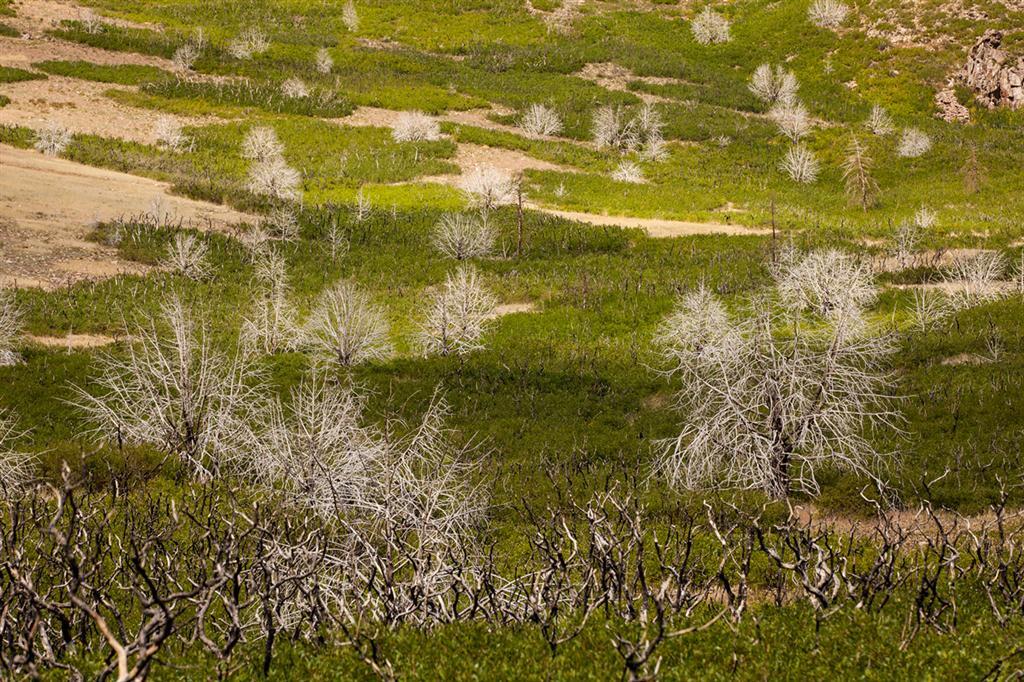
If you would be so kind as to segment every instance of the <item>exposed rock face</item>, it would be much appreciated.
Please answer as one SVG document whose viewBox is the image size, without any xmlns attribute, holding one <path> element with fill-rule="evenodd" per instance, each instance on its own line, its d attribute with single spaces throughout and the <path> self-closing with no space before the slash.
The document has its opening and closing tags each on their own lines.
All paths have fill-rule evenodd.
<svg viewBox="0 0 1024 682">
<path fill-rule="evenodd" d="M 947 122 L 954 123 L 970 123 L 970 111 L 958 101 L 954 90 L 950 89 L 946 89 L 938 92 L 935 96 L 935 102 L 938 109 L 938 117 Z"/>
<path fill-rule="evenodd" d="M 989 29 L 969 51 L 967 63 L 953 78 L 971 88 L 976 94 L 979 100 L 991 108 L 1006 106 L 1012 109 L 1024 107 L 1024 57 L 1013 58 L 1000 48 L 1003 35 L 1001 31 Z"/>
</svg>

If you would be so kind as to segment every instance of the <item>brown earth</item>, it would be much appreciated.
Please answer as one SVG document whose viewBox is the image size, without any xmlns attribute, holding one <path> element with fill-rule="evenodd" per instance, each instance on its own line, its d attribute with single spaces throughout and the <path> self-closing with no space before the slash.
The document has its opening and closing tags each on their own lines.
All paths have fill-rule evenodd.
<svg viewBox="0 0 1024 682">
<path fill-rule="evenodd" d="M 5 17 L 4 22 L 25 34 L 35 35 L 59 26 L 63 21 L 82 21 L 92 18 L 105 23 L 123 27 L 159 30 L 156 24 L 144 24 L 103 16 L 75 3 L 58 0 L 16 0 L 11 6 L 15 13 L 14 17 Z"/>
<path fill-rule="evenodd" d="M 28 335 L 25 338 L 32 343 L 50 348 L 83 349 L 101 347 L 118 341 L 114 337 L 91 334 L 69 334 L 64 336 L 50 336 Z"/>
<path fill-rule="evenodd" d="M 81 280 L 107 277 L 142 270 L 138 264 L 119 260 L 114 249 L 85 240 L 96 222 L 158 211 L 165 218 L 201 229 L 226 229 L 233 224 L 257 221 L 256 217 L 222 206 L 171 195 L 167 183 L 88 166 L 26 150 L 0 145 L 0 275 L 0 283 L 51 288 Z"/>
<path fill-rule="evenodd" d="M 4 85 L 1 91 L 12 101 L 0 109 L 0 125 L 23 126 L 38 130 L 54 124 L 76 133 L 89 134 L 149 144 L 156 143 L 155 130 L 157 120 L 163 117 L 174 118 L 181 126 L 199 126 L 224 121 L 213 118 L 185 117 L 119 104 L 104 94 L 113 89 L 112 85 L 65 77 L 51 76 L 44 80 L 23 81 Z"/>
<path fill-rule="evenodd" d="M 748 227 L 730 224 L 705 222 L 695 222 L 663 219 L 605 215 L 561 210 L 530 204 L 530 208 L 567 219 L 600 226 L 610 226 L 643 229 L 650 237 L 661 238 L 708 234 L 743 235 L 763 235 L 772 233 L 769 229 Z"/>
</svg>

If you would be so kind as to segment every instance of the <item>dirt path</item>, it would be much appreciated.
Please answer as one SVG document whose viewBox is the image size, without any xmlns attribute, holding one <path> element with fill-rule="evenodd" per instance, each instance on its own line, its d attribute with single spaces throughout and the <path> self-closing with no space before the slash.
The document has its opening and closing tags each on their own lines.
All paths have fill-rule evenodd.
<svg viewBox="0 0 1024 682">
<path fill-rule="evenodd" d="M 712 234 L 752 236 L 770 234 L 771 230 L 764 228 L 755 228 L 723 223 L 698 222 L 605 215 L 555 209 L 535 204 L 528 204 L 529 208 L 559 217 L 599 226 L 608 226 L 643 229 L 650 237 L 659 238 Z"/>
<path fill-rule="evenodd" d="M 127 272 L 140 272 L 140 265 L 119 260 L 114 249 L 85 240 L 94 222 L 150 212 L 158 204 L 161 212 L 201 229 L 226 229 L 235 223 L 254 222 L 257 218 L 223 206 L 172 196 L 166 183 L 75 163 L 64 159 L 44 156 L 36 152 L 0 145 L 0 264 L 0 283 L 52 288 L 80 280 L 108 277 Z"/>
</svg>

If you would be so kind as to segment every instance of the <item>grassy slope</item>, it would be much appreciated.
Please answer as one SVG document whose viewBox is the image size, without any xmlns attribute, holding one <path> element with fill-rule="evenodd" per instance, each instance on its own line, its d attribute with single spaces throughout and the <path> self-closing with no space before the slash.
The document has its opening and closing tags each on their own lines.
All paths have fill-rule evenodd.
<svg viewBox="0 0 1024 682">
<path fill-rule="evenodd" d="M 342 113 L 356 103 L 440 111 L 494 102 L 515 108 L 545 100 L 564 113 L 569 138 L 586 139 L 589 113 L 599 102 L 637 103 L 634 95 L 607 91 L 570 76 L 587 61 L 616 61 L 640 75 L 680 78 L 688 82 L 656 87 L 636 81 L 630 88 L 692 102 L 661 105 L 674 144 L 668 161 L 644 165 L 651 184 L 625 187 L 605 179 L 618 160 L 572 141 L 550 145 L 468 126 L 446 128 L 458 140 L 516 149 L 585 171 L 577 174 L 529 173 L 532 198 L 575 208 L 722 220 L 715 209 L 730 201 L 751 209 L 733 220 L 762 222 L 773 199 L 780 224 L 806 228 L 799 237 L 807 246 L 845 244 L 850 233 L 883 234 L 926 202 L 939 210 L 940 222 L 928 239 L 933 246 L 977 241 L 970 233 L 988 229 L 1004 241 L 1020 235 L 1022 205 L 1013 175 L 1022 154 L 1020 116 L 976 111 L 977 125 L 958 129 L 932 120 L 930 87 L 960 55 L 959 49 L 887 49 L 849 27 L 841 37 L 806 29 L 801 2 L 753 2 L 731 7 L 735 43 L 714 49 L 695 46 L 677 9 L 646 15 L 610 5 L 585 17 L 575 38 L 554 37 L 511 1 L 427 5 L 413 1 L 360 3 L 362 38 L 393 37 L 411 48 L 382 51 L 361 46 L 340 24 L 340 3 L 268 2 L 98 0 L 95 4 L 129 18 L 164 22 L 167 33 L 120 29 L 95 35 L 69 30 L 64 37 L 169 57 L 198 20 L 216 47 L 198 69 L 254 77 L 268 92 L 290 75 L 300 75 L 316 88 L 339 88 Z M 461 206 L 461 198 L 444 188 L 389 185 L 450 170 L 451 142 L 399 146 L 382 129 L 345 129 L 315 120 L 323 112 L 271 106 L 222 91 L 76 65 L 52 67 L 78 77 L 143 83 L 143 92 L 120 96 L 151 107 L 252 119 L 194 130 L 196 151 L 179 154 L 94 137 L 78 136 L 67 154 L 77 160 L 171 180 L 182 193 L 262 209 L 242 188 L 246 167 L 237 150 L 248 124 L 274 125 L 294 166 L 304 169 L 307 203 L 301 240 L 284 246 L 297 309 L 306 312 L 320 289 L 341 276 L 353 278 L 387 306 L 399 357 L 359 368 L 350 376 L 369 391 L 371 419 L 421 414 L 436 384 L 445 386 L 459 434 L 479 439 L 492 492 L 495 535 L 508 538 L 518 522 L 508 508 L 522 499 L 540 505 L 552 495 L 549 476 L 583 497 L 609 480 L 647 476 L 655 439 L 671 435 L 679 418 L 666 406 L 673 386 L 651 370 L 650 337 L 679 292 L 703 282 L 739 306 L 766 278 L 767 239 L 710 236 L 651 241 L 635 231 L 605 230 L 526 213 L 526 251 L 521 259 L 479 262 L 486 280 L 503 302 L 534 301 L 539 312 L 506 316 L 493 325 L 483 350 L 464 361 L 418 357 L 411 343 L 422 295 L 453 266 L 431 251 L 428 233 L 442 210 Z M 999 478 L 1015 480 L 1024 473 L 1024 327 L 1019 296 L 960 314 L 940 331 L 902 335 L 895 390 L 905 396 L 906 438 L 881 443 L 899 451 L 889 477 L 906 500 L 916 498 L 922 481 L 950 472 L 933 490 L 936 502 L 975 512 L 995 498 Z M 670 679 L 819 677 L 918 678 L 946 669 L 955 677 L 979 677 L 1020 638 L 1019 621 L 1004 629 L 974 617 L 966 604 L 956 637 L 924 634 L 903 653 L 892 654 L 904 624 L 900 618 L 843 614 L 824 625 L 819 648 L 802 604 L 764 612 L 757 627 L 747 618 L 738 637 L 722 626 L 664 647 L 663 674 Z M 53 477 L 65 458 L 99 484 L 109 479 L 174 491 L 181 483 L 172 470 L 155 471 L 160 457 L 148 449 L 118 450 L 82 439 L 83 422 L 67 401 L 71 384 L 88 385 L 98 351 L 72 352 L 24 347 L 25 364 L 0 368 L 0 406 L 16 407 L 29 433 L 20 441 Z M 252 268 L 237 242 L 212 236 L 216 280 L 196 284 L 168 274 L 120 278 L 54 292 L 19 291 L 29 331 L 118 333 L 124 320 L 152 313 L 172 287 L 212 319 L 219 343 L 230 344 L 251 301 Z M 409 678 L 544 678 L 547 651 L 533 630 L 459 625 L 429 633 L 398 631 L 385 644 L 400 673 Z M 789 64 L 800 76 L 803 96 L 815 113 L 840 125 L 813 133 L 810 143 L 828 167 L 812 190 L 792 186 L 775 168 L 786 146 L 756 114 L 762 109 L 746 93 L 746 74 L 762 61 L 785 60 L 795 44 L 801 51 Z M 887 105 L 899 124 L 925 127 L 937 140 L 934 153 L 916 161 L 894 159 L 891 140 L 873 140 L 882 205 L 863 214 L 846 208 L 837 168 L 843 144 L 874 101 Z M 596 622 L 554 664 L 557 678 L 604 679 L 619 668 L 604 623 Z M 277 676 L 345 680 L 366 672 L 344 649 L 280 650 Z M 338 263 L 329 259 L 320 202 L 351 202 L 361 187 L 377 209 L 367 221 L 356 223 L 347 207 L 335 208 L 352 247 Z M 226 59 L 222 48 L 241 28 L 257 22 L 274 29 L 272 51 L 250 63 Z M 834 511 L 856 511 L 861 480 L 827 475 L 819 504 Z M 303 353 L 285 353 L 266 360 L 276 390 L 284 396 L 310 366 Z M 980 193 L 967 195 L 957 174 L 967 143 L 976 144 L 989 178 Z M 161 230 L 121 244 L 122 256 L 154 264 L 172 235 Z M 888 292 L 876 305 L 877 317 L 902 322 L 912 301 L 906 292 Z M 312 54 L 328 46 L 336 62 L 337 81 L 311 73 Z M 505 209 L 495 216 L 506 251 L 514 244 L 515 214 Z M 26 130 L 3 130 L 3 141 L 31 145 Z M 647 502 L 673 504 L 655 482 Z M 987 358 L 978 363 L 944 363 L 965 353 Z M 978 26 L 960 21 L 948 30 L 970 36 Z M 722 134 L 733 140 L 722 148 L 713 140 Z M 993 338 L 1003 352 L 991 361 Z"/>
<path fill-rule="evenodd" d="M 992 235 L 1002 242 L 1020 237 L 1024 214 L 1016 189 L 1024 114 L 993 113 L 975 108 L 976 126 L 945 125 L 933 117 L 932 94 L 962 58 L 962 49 L 984 24 L 959 18 L 944 25 L 926 12 L 931 32 L 957 38 L 931 49 L 888 46 L 883 38 L 870 37 L 863 28 L 877 24 L 883 7 L 862 5 L 837 33 L 812 27 L 806 19 L 806 1 L 753 2 L 725 9 L 733 23 L 732 43 L 703 47 L 692 39 L 684 12 L 670 6 L 658 12 L 637 12 L 627 5 L 603 4 L 584 13 L 571 37 L 549 33 L 517 3 L 496 1 L 424 8 L 405 2 L 360 4 L 361 24 L 355 36 L 342 25 L 340 7 L 298 1 L 285 8 L 263 1 L 239 13 L 226 2 L 208 3 L 196 17 L 178 0 L 164 4 L 95 2 L 101 7 L 128 18 L 161 22 L 169 29 L 160 34 L 139 29 L 111 29 L 95 35 L 70 27 L 64 35 L 86 42 L 168 56 L 199 21 L 214 45 L 196 67 L 214 73 L 244 75 L 274 84 L 297 74 L 316 87 L 337 89 L 348 103 L 437 112 L 491 102 L 515 109 L 545 101 L 561 112 L 569 138 L 588 138 L 592 110 L 599 103 L 637 103 L 633 94 L 608 91 L 570 75 L 589 62 L 615 62 L 640 75 L 681 79 L 681 83 L 655 86 L 636 81 L 629 88 L 679 100 L 659 105 L 669 139 L 683 141 L 664 162 L 642 164 L 649 184 L 624 188 L 606 177 L 617 162 L 610 154 L 584 174 L 528 173 L 535 199 L 570 209 L 699 220 L 722 220 L 728 204 L 747 210 L 726 217 L 744 224 L 766 224 L 774 202 L 776 223 L 793 229 L 813 226 L 881 237 L 926 203 L 939 212 L 938 232 L 950 241 L 976 241 L 975 235 Z M 746 90 L 747 77 L 762 62 L 784 63 L 799 76 L 802 97 L 814 115 L 831 123 L 813 132 L 807 141 L 824 165 L 821 179 L 811 187 L 795 184 L 777 167 L 789 144 L 758 113 L 764 109 Z M 845 149 L 853 133 L 869 143 L 881 192 L 878 205 L 867 211 L 851 211 L 844 194 L 840 168 Z M 919 159 L 898 158 L 895 138 L 869 139 L 861 124 L 872 104 L 883 104 L 899 126 L 918 126 L 934 138 L 935 150 Z M 137 104 L 197 113 L 195 102 L 211 103 L 205 94 L 170 83 L 145 87 L 146 95 L 118 95 Z M 263 25 L 274 42 L 270 50 L 250 62 L 227 57 L 226 42 L 248 25 Z M 975 147 L 987 177 L 980 193 L 969 195 L 959 174 L 969 147 Z M 325 78 L 311 70 L 315 50 L 328 46 L 337 67 Z M 989 3 L 990 22 L 1017 22 L 1023 17 L 998 3 Z M 552 152 L 530 150 L 524 140 L 492 136 L 489 145 L 518 148 L 548 159 Z M 366 47 L 359 39 L 395 40 L 384 50 Z M 723 135 L 733 141 L 724 151 L 716 141 Z"/>
</svg>

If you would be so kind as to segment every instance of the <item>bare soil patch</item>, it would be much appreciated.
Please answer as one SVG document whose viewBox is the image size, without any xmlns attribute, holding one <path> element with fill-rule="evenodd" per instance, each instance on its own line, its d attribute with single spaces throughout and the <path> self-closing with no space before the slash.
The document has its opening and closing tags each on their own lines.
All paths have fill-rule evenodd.
<svg viewBox="0 0 1024 682">
<path fill-rule="evenodd" d="M 51 336 L 27 335 L 26 338 L 32 343 L 50 348 L 83 349 L 100 347 L 115 343 L 117 339 L 109 336 L 92 334 L 70 334 L 63 336 Z"/>
<path fill-rule="evenodd" d="M 81 280 L 96 279 L 145 271 L 140 265 L 119 259 L 114 249 L 85 240 L 95 223 L 148 212 L 158 205 L 160 212 L 197 229 L 227 230 L 233 224 L 257 221 L 256 217 L 222 206 L 171 195 L 167 183 L 84 165 L 30 151 L 0 145 L 0 252 L 0 283 L 53 288 Z"/>
<path fill-rule="evenodd" d="M 44 80 L 24 81 L 5 85 L 2 92 L 12 101 L 0 110 L 0 124 L 23 126 L 38 130 L 50 125 L 59 125 L 74 133 L 90 134 L 149 144 L 156 143 L 155 133 L 156 121 L 162 117 L 174 118 L 183 126 L 200 126 L 224 121 L 222 119 L 176 116 L 157 111 L 122 105 L 104 94 L 114 88 L 108 84 L 57 76 L 51 76 Z"/>
<path fill-rule="evenodd" d="M 5 18 L 5 22 L 26 34 L 32 35 L 58 27 L 65 21 L 79 21 L 93 18 L 104 23 L 123 27 L 159 30 L 159 25 L 139 23 L 103 16 L 75 3 L 58 0 L 18 0 L 12 5 L 17 15 Z"/>
<path fill-rule="evenodd" d="M 475 167 L 489 166 L 513 176 L 528 170 L 544 170 L 566 172 L 576 172 L 575 169 L 536 159 L 518 151 L 459 142 L 456 155 L 450 160 L 459 167 L 461 172 L 456 175 L 431 176 L 420 178 L 418 182 L 432 182 L 457 186 L 461 184 L 463 177 Z"/>
<path fill-rule="evenodd" d="M 610 62 L 603 63 L 588 63 L 574 76 L 594 83 L 608 90 L 624 92 L 630 92 L 645 101 L 654 102 L 672 102 L 676 100 L 647 93 L 631 91 L 628 87 L 629 82 L 637 81 L 652 85 L 686 84 L 688 82 L 681 79 L 661 77 L 639 76 L 623 66 Z"/>
<path fill-rule="evenodd" d="M 152 66 L 172 71 L 174 67 L 170 61 L 163 58 L 135 53 L 112 51 L 63 40 L 43 36 L 36 38 L 20 38 L 0 37 L 0 64 L 25 69 L 34 63 L 53 60 L 66 61 L 84 61 L 104 65 L 133 65 Z"/>
<path fill-rule="evenodd" d="M 531 302 L 522 302 L 518 303 L 509 303 L 496 306 L 490 317 L 497 318 L 512 314 L 523 313 L 531 313 L 536 312 L 537 308 L 535 304 Z"/>
<path fill-rule="evenodd" d="M 748 227 L 722 223 L 681 221 L 677 220 L 605 215 L 555 209 L 530 203 L 529 208 L 564 218 L 594 225 L 643 229 L 650 237 L 663 238 L 709 234 L 740 235 L 763 235 L 772 233 L 769 229 Z"/>
</svg>

